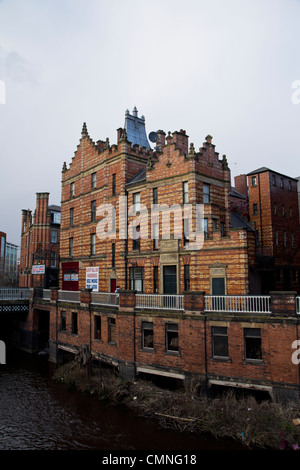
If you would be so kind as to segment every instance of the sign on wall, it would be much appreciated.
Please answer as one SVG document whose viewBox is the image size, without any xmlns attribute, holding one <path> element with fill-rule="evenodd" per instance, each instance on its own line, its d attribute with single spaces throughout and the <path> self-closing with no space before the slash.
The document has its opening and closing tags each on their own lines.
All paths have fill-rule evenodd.
<svg viewBox="0 0 300 470">
<path fill-rule="evenodd" d="M 86 270 L 86 288 L 90 288 L 94 290 L 94 291 L 98 291 L 99 289 L 99 267 L 87 267 Z"/>
<path fill-rule="evenodd" d="M 32 274 L 45 274 L 45 265 L 33 265 L 32 268 Z"/>
</svg>

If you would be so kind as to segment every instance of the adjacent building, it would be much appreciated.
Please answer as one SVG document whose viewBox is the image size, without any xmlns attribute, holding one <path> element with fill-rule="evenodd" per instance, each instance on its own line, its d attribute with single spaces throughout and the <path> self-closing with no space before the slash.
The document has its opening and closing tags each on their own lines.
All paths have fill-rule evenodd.
<svg viewBox="0 0 300 470">
<path fill-rule="evenodd" d="M 0 231 L 0 286 L 16 286 L 18 282 L 18 251 L 19 247 L 15 244 L 8 242 L 6 233 Z"/>
<path fill-rule="evenodd" d="M 60 206 L 54 205 L 49 205 L 49 193 L 45 192 L 36 194 L 36 207 L 34 213 L 29 209 L 22 212 L 21 242 L 19 276 L 19 287 L 37 287 L 46 288 L 58 286 L 60 233 Z"/>
</svg>

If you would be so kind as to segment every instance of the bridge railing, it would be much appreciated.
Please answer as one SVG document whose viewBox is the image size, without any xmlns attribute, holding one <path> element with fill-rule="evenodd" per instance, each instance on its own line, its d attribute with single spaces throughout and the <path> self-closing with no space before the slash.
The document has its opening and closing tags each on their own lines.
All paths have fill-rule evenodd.
<svg viewBox="0 0 300 470">
<path fill-rule="evenodd" d="M 1 288 L 0 291 L 0 300 L 28 300 L 29 298 L 29 292 L 28 288 Z"/>
</svg>

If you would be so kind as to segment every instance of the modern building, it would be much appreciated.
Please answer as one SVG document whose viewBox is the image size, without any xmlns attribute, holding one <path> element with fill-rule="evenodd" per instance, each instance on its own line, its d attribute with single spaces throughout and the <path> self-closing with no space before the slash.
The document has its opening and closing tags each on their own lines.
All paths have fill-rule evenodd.
<svg viewBox="0 0 300 470">
<path fill-rule="evenodd" d="M 7 236 L 5 232 L 0 232 L 0 285 L 5 286 L 16 286 L 18 283 L 18 246 L 7 241 Z"/>
<path fill-rule="evenodd" d="M 31 210 L 22 210 L 22 217 L 21 242 L 19 276 L 19 287 L 38 287 L 47 288 L 58 285 L 59 260 L 60 228 L 60 207 L 56 205 L 49 205 L 49 193 L 36 193 L 36 208 L 33 215 Z"/>
</svg>

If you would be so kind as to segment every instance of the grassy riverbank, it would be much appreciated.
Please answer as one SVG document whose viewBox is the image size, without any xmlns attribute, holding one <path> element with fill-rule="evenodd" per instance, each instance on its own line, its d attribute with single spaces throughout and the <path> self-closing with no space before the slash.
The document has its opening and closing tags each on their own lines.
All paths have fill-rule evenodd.
<svg viewBox="0 0 300 470">
<path fill-rule="evenodd" d="M 196 434 L 208 433 L 217 439 L 230 438 L 244 444 L 246 449 L 277 449 L 300 450 L 300 426 L 293 424 L 293 419 L 300 417 L 300 405 L 291 402 L 283 403 L 274 403 L 269 401 L 257 402 L 254 397 L 248 395 L 238 399 L 234 393 L 230 392 L 217 398 L 208 398 L 204 396 L 197 396 L 183 389 L 177 390 L 169 390 L 160 388 L 148 381 L 139 380 L 135 382 L 122 380 L 110 371 L 103 369 L 100 378 L 99 369 L 82 367 L 77 361 L 73 361 L 58 368 L 53 378 L 62 383 L 70 389 L 81 391 L 112 403 L 123 404 L 134 410 L 137 414 L 146 418 L 156 419 L 162 428 L 172 428 L 182 432 L 190 432 Z"/>
</svg>

